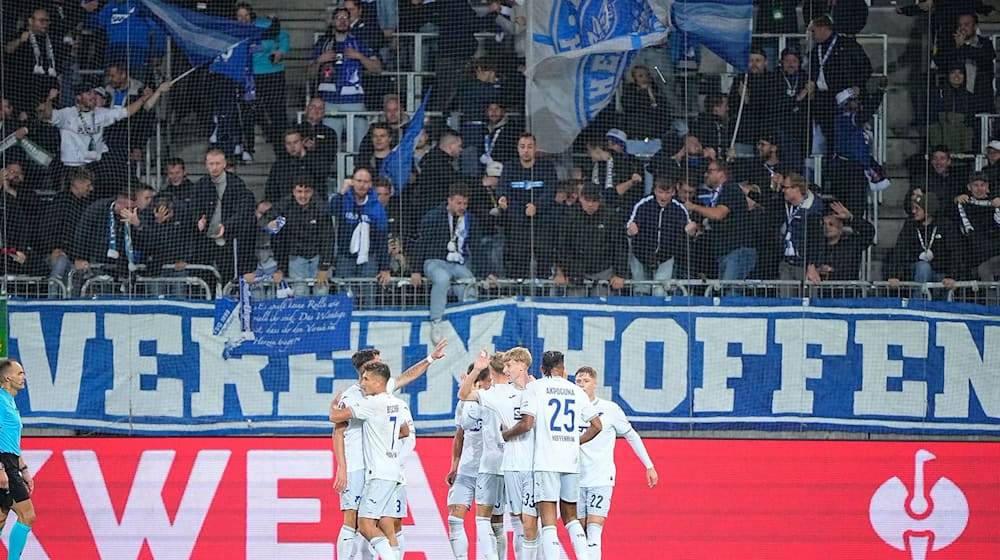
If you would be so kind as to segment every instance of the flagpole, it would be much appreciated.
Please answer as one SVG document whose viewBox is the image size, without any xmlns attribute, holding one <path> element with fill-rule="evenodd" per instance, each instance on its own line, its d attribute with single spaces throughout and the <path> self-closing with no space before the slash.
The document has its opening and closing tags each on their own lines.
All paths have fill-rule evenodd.
<svg viewBox="0 0 1000 560">
<path fill-rule="evenodd" d="M 740 89 L 741 96 L 740 97 L 740 105 L 738 110 L 737 117 L 733 130 L 733 134 L 729 146 L 729 150 L 727 150 L 727 155 L 726 159 L 728 160 L 728 151 L 733 149 L 735 144 L 741 121 L 745 105 L 748 73 L 746 74 Z"/>
<path fill-rule="evenodd" d="M 193 72 L 199 68 L 197 67 L 193 67 L 174 78 L 169 82 L 173 85 Z"/>
</svg>

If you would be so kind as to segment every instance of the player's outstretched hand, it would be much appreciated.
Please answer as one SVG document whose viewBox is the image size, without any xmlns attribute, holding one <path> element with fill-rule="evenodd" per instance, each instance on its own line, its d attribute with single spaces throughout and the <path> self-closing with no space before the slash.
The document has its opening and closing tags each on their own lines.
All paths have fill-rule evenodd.
<svg viewBox="0 0 1000 560">
<path fill-rule="evenodd" d="M 647 468 L 646 474 L 647 482 L 649 487 L 653 488 L 657 485 L 658 481 L 658 476 L 657 472 L 654 467 Z"/>
<path fill-rule="evenodd" d="M 444 350 L 447 345 L 447 339 L 443 339 L 439 342 L 438 342 L 434 350 L 431 354 L 431 356 L 435 361 L 444 358 L 445 354 Z"/>
</svg>

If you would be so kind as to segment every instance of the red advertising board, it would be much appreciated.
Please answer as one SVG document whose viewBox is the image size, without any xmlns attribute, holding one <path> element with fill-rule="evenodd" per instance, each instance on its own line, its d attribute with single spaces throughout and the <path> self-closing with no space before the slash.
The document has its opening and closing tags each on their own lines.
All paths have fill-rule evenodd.
<svg viewBox="0 0 1000 560">
<path fill-rule="evenodd" d="M 619 478 L 604 535 L 604 559 L 651 557 L 694 559 L 748 558 L 753 559 L 1000 559 L 1000 443 L 704 440 L 671 439 L 646 441 L 660 476 L 660 485 L 651 490 L 644 485 L 643 469 L 626 444 L 618 445 Z M 39 516 L 23 558 L 125 559 L 334 558 L 334 543 L 340 524 L 339 500 L 331 489 L 334 465 L 328 438 L 40 438 L 25 440 L 25 459 L 35 472 L 36 488 L 33 498 Z M 407 560 L 451 558 L 447 532 L 444 479 L 450 462 L 450 439 L 422 438 L 408 468 L 409 517 L 405 521 Z M 474 528 L 470 518 L 467 527 L 475 548 Z"/>
</svg>

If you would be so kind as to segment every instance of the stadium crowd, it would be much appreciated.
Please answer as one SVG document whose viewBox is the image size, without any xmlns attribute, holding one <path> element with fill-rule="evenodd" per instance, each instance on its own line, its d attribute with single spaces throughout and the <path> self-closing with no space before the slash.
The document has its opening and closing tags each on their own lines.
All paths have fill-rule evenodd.
<svg viewBox="0 0 1000 560">
<path fill-rule="evenodd" d="M 475 279 L 542 278 L 572 296 L 591 280 L 619 290 L 628 281 L 695 278 L 799 280 L 814 283 L 862 279 L 862 257 L 874 240 L 869 194 L 889 185 L 881 164 L 872 157 L 871 126 L 888 86 L 855 38 L 869 16 L 865 2 L 757 1 L 757 33 L 809 33 L 808 45 L 792 40 L 778 53 L 776 38 L 754 41 L 747 73 L 736 77 L 728 94 L 697 69 L 698 55 L 675 47 L 639 55 L 620 91 L 620 107 L 609 106 L 579 135 L 572 154 L 542 154 L 524 119 L 525 3 L 342 1 L 315 42 L 307 67 L 308 98 L 298 122 L 291 122 L 285 73 L 291 36 L 278 19 L 262 17 L 246 2 L 176 2 L 262 28 L 244 84 L 201 71 L 190 83 L 207 86 L 211 103 L 193 101 L 191 89 L 161 78 L 166 45 L 134 0 L 71 2 L 4 2 L 2 133 L 3 247 L 5 274 L 50 277 L 68 285 L 70 270 L 79 281 L 91 274 L 184 277 L 192 264 L 211 265 L 227 280 L 241 276 L 250 283 L 292 281 L 294 294 L 322 293 L 333 277 L 431 282 L 431 320 L 439 321 L 450 292 L 461 301 L 477 298 Z M 910 157 L 910 193 L 903 206 L 908 218 L 884 266 L 889 281 L 997 280 L 1000 275 L 1000 139 L 989 143 L 986 169 L 975 173 L 953 162 L 952 153 L 972 150 L 973 114 L 995 111 L 993 45 L 977 31 L 978 17 L 991 9 L 976 0 L 900 9 L 902 15 L 930 19 L 929 35 L 920 39 L 936 46 L 919 116 L 930 150 Z M 435 72 L 429 111 L 453 117 L 428 117 L 414 146 L 414 167 L 408 178 L 395 185 L 382 166 L 413 124 L 387 68 L 413 68 L 413 51 L 400 47 L 399 32 L 438 32 L 438 40 L 422 52 L 423 66 Z M 163 161 L 164 184 L 149 184 L 140 167 L 158 119 L 178 121 L 187 110 L 213 122 L 202 178 L 188 178 L 188 162 L 172 156 Z M 239 165 L 256 165 L 256 125 L 277 155 L 261 193 L 250 189 L 240 176 Z M 98 84 L 79 72 L 87 42 L 99 41 L 104 75 Z M 822 184 L 813 183 L 809 154 L 824 154 Z M 678 83 L 697 84 L 702 104 L 678 95 Z M 337 153 L 350 154 L 354 172 L 337 177 Z M 495 32 L 483 55 L 475 58 L 477 31 Z M 654 154 L 636 154 L 635 142 L 660 146 Z M 378 108 L 373 121 L 343 115 Z M 356 145 L 346 145 L 349 125 Z"/>
</svg>

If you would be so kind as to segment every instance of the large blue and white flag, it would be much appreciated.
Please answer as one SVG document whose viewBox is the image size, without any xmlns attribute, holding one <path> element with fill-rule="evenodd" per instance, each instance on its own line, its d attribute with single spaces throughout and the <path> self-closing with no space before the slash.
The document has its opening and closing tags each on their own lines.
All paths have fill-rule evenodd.
<svg viewBox="0 0 1000 560">
<path fill-rule="evenodd" d="M 689 43 L 703 45 L 739 71 L 744 72 L 748 71 L 748 65 L 752 35 L 753 5 L 752 0 L 707 0 L 687 1 L 675 0 L 671 7 L 671 18 L 674 28 L 688 35 Z"/>
<path fill-rule="evenodd" d="M 671 14 L 678 18 L 674 23 L 678 30 L 688 33 L 737 67 L 746 68 L 749 52 L 753 0 L 531 0 L 528 28 L 531 38 L 527 60 L 527 105 L 532 129 L 542 151 L 559 153 L 567 149 L 579 133 L 612 99 L 616 89 L 638 50 L 664 41 L 671 27 Z M 716 22 L 705 21 L 706 13 L 718 18 Z M 742 49 L 742 62 L 733 59 Z"/>
<path fill-rule="evenodd" d="M 396 194 L 402 192 L 408 182 L 412 168 L 414 151 L 416 142 L 424 127 L 424 116 L 431 89 L 429 87 L 420 106 L 414 114 L 399 143 L 383 161 L 379 170 L 379 175 L 387 177 L 391 180 Z"/>
<path fill-rule="evenodd" d="M 249 45 L 251 41 L 260 37 L 263 29 L 257 26 L 244 24 L 230 19 L 209 16 L 193 11 L 177 7 L 158 0 L 138 0 L 145 10 L 172 39 L 184 53 L 193 67 L 197 67 L 210 64 L 209 70 L 241 83 L 246 77 L 250 60 Z"/>
</svg>

